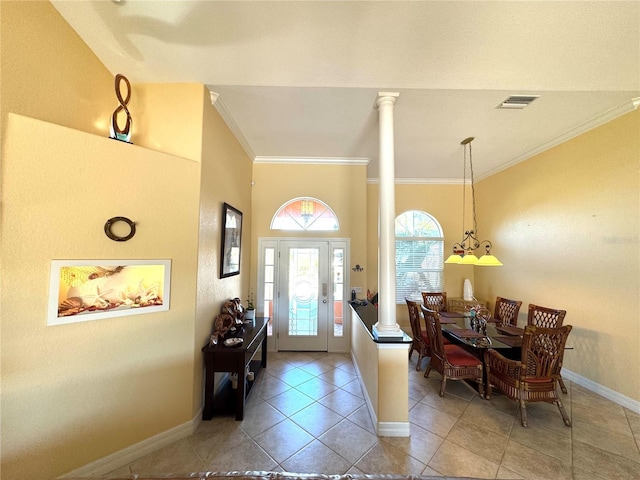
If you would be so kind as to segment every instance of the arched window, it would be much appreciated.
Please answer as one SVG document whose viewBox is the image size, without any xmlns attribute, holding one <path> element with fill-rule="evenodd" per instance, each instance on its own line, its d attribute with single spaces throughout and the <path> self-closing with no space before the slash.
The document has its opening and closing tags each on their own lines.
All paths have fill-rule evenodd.
<svg viewBox="0 0 640 480">
<path fill-rule="evenodd" d="M 434 217 L 424 212 L 412 210 L 403 213 L 396 217 L 395 224 L 396 248 L 396 300 L 398 304 L 405 302 L 405 296 L 422 301 L 421 291 L 442 291 L 443 285 L 443 258 L 444 242 L 442 228 Z"/>
<path fill-rule="evenodd" d="M 320 200 L 310 197 L 302 197 L 291 200 L 282 206 L 281 206 L 272 219 L 271 226 L 271 230 L 308 231 L 332 231 L 339 230 L 339 224 L 336 216 L 330 207 Z"/>
</svg>

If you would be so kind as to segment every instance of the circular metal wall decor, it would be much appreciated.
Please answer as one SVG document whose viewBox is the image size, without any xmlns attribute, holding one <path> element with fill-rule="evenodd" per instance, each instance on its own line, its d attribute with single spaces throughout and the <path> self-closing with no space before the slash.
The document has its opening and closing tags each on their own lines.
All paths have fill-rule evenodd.
<svg viewBox="0 0 640 480">
<path fill-rule="evenodd" d="M 112 217 L 105 223 L 104 228 L 105 234 L 111 239 L 115 241 L 125 241 L 129 240 L 134 236 L 136 232 L 135 223 L 128 218 L 119 216 L 120 217 Z M 119 236 L 113 233 L 111 229 L 114 223 L 118 222 L 124 222 L 129 226 L 130 230 L 129 234 L 125 236 Z"/>
</svg>

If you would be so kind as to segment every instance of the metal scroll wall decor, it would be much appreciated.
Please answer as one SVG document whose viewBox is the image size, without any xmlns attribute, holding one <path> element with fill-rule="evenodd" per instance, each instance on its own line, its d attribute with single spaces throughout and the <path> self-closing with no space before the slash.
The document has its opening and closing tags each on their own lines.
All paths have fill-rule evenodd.
<svg viewBox="0 0 640 480">
<path fill-rule="evenodd" d="M 120 105 L 115 110 L 111 117 L 110 130 L 110 138 L 130 143 L 132 122 L 131 116 L 127 106 L 131 96 L 131 85 L 127 78 L 123 75 L 117 74 L 115 78 L 115 92 Z M 126 116 L 126 125 L 121 129 L 118 124 L 118 116 L 120 112 L 125 112 Z M 123 80 L 126 86 L 126 95 L 123 100 L 121 84 Z"/>
</svg>

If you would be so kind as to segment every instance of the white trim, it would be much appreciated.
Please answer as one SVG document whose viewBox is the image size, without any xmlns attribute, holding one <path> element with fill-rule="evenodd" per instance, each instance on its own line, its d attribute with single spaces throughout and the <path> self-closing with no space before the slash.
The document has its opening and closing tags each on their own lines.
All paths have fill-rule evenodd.
<svg viewBox="0 0 640 480">
<path fill-rule="evenodd" d="M 574 383 L 608 399 L 630 410 L 640 414 L 640 401 L 635 400 L 595 382 L 585 377 L 564 368 L 562 370 L 562 377 Z"/>
<path fill-rule="evenodd" d="M 249 143 L 239 127 L 228 108 L 226 106 L 218 93 L 210 91 L 210 95 L 211 103 L 221 116 L 225 123 L 251 160 L 256 156 L 255 155 Z"/>
<path fill-rule="evenodd" d="M 379 422 L 377 425 L 377 436 L 398 437 L 410 437 L 410 422 Z"/>
<path fill-rule="evenodd" d="M 420 185 L 461 185 L 464 183 L 462 179 L 450 178 L 444 178 L 440 179 L 436 178 L 395 178 L 395 184 Z M 380 182 L 379 178 L 367 178 L 367 184 L 379 184 Z M 470 182 L 468 181 L 465 183 L 470 184 Z"/>
<path fill-rule="evenodd" d="M 329 251 L 329 268 L 331 268 L 331 257 L 333 248 L 344 248 L 344 280 L 343 285 L 344 311 L 350 311 L 348 307 L 347 296 L 351 288 L 351 261 L 350 238 L 344 237 L 307 237 L 294 236 L 290 237 L 258 237 L 258 266 L 257 281 L 258 289 L 256 293 L 257 305 L 256 315 L 266 315 L 263 311 L 264 307 L 263 290 L 259 287 L 264 285 L 264 248 L 274 248 L 276 256 L 275 262 L 274 285 L 280 284 L 281 279 L 279 278 L 280 270 L 278 263 L 279 255 L 283 247 L 282 242 L 298 242 L 302 243 L 313 242 L 322 242 L 327 243 Z M 327 352 L 349 352 L 352 327 L 352 320 L 350 314 L 343 316 L 343 333 L 341 337 L 334 336 L 333 323 L 328 321 L 327 326 Z M 278 318 L 278 302 L 274 298 L 273 311 L 273 327 L 272 334 L 267 343 L 269 352 L 279 352 L 280 348 L 276 318 Z"/>
<path fill-rule="evenodd" d="M 202 407 L 191 420 L 118 451 L 65 474 L 57 478 L 69 478 L 86 477 L 106 474 L 124 466 L 144 456 L 172 443 L 192 435 L 200 423 L 202 416 Z"/>
<path fill-rule="evenodd" d="M 551 139 L 517 156 L 506 162 L 499 165 L 494 168 L 475 177 L 477 181 L 487 178 L 543 152 L 567 141 L 597 127 L 609 122 L 640 107 L 640 97 L 635 97 L 630 100 L 568 130 L 562 134 Z M 396 179 L 396 183 L 413 184 L 456 184 L 458 185 L 462 183 L 460 179 L 417 179 L 409 178 L 407 179 Z M 367 178 L 367 184 L 379 184 L 379 178 Z"/>
<path fill-rule="evenodd" d="M 636 97 L 618 106 L 608 110 L 599 115 L 568 130 L 562 134 L 555 137 L 539 145 L 488 171 L 475 177 L 478 181 L 491 176 L 514 165 L 524 161 L 547 150 L 559 145 L 588 131 L 600 126 L 636 109 L 640 106 L 640 97 Z"/>
<path fill-rule="evenodd" d="M 287 164 L 306 164 L 329 165 L 368 165 L 370 161 L 370 158 L 358 157 L 288 157 L 256 156 L 254 159 L 254 163 Z"/>
</svg>

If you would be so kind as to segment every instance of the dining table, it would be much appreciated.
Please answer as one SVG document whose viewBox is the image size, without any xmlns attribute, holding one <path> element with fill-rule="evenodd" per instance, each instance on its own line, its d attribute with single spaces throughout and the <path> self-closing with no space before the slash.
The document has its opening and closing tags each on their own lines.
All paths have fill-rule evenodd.
<svg viewBox="0 0 640 480">
<path fill-rule="evenodd" d="M 521 355 L 522 337 L 525 329 L 508 325 L 503 325 L 499 320 L 485 317 L 478 327 L 473 321 L 472 312 L 450 312 L 440 311 L 439 318 L 443 335 L 451 342 L 461 346 L 483 362 L 483 382 L 486 391 L 487 382 L 486 353 L 491 348 L 497 350 L 506 357 L 515 360 L 519 360 Z"/>
<path fill-rule="evenodd" d="M 441 311 L 439 315 L 442 332 L 449 340 L 461 345 L 480 356 L 484 357 L 484 351 L 490 348 L 500 350 L 506 356 L 519 358 L 524 329 L 510 325 L 502 325 L 500 321 L 492 318 L 484 319 L 486 325 L 474 328 L 472 314 L 468 312 L 462 313 Z"/>
<path fill-rule="evenodd" d="M 510 324 L 502 324 L 500 320 L 492 318 L 485 318 L 484 328 L 477 328 L 472 321 L 473 317 L 471 312 L 462 313 L 441 311 L 439 317 L 443 335 L 450 341 L 461 346 L 481 360 L 483 364 L 483 375 L 485 392 L 487 384 L 486 352 L 490 349 L 496 349 L 504 356 L 512 360 L 520 360 L 524 329 Z M 574 346 L 565 346 L 565 350 L 573 350 Z"/>
</svg>

